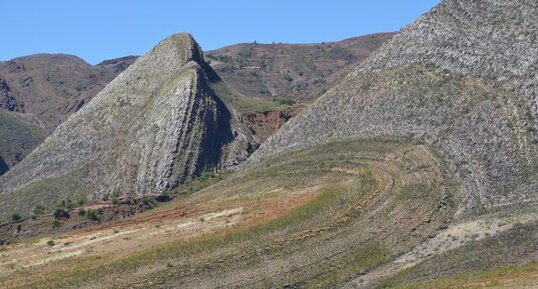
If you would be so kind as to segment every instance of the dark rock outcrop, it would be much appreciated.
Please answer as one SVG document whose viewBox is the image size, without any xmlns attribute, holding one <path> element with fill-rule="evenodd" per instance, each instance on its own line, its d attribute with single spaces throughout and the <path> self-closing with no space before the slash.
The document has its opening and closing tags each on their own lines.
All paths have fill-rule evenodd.
<svg viewBox="0 0 538 289">
<path fill-rule="evenodd" d="M 0 107 L 1 109 L 5 109 L 10 111 L 14 111 L 17 107 L 16 99 L 15 98 L 6 82 L 1 77 L 0 80 Z"/>
<path fill-rule="evenodd" d="M 467 199 L 461 206 L 460 215 L 476 215 L 497 207 L 521 205 L 538 200 L 537 98 L 538 94 L 538 5 L 535 1 L 517 0 L 506 1 L 490 0 L 479 1 L 445 0 L 430 12 L 421 17 L 374 53 L 341 83 L 327 93 L 297 117 L 291 120 L 275 135 L 270 138 L 250 159 L 250 163 L 283 152 L 341 139 L 380 137 L 386 136 L 411 137 L 429 144 L 438 151 L 455 174 Z"/>
</svg>

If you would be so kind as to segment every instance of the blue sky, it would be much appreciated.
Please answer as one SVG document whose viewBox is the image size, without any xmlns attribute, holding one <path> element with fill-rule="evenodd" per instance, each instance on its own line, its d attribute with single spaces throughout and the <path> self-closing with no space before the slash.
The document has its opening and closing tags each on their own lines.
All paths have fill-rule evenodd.
<svg viewBox="0 0 538 289">
<path fill-rule="evenodd" d="M 436 5 L 440 0 L 328 0 L 324 1 L 312 0 L 179 0 L 175 1 L 163 0 L 92 0 L 88 1 L 48 0 L 0 0 L 0 23 L 1 31 L 0 60 L 8 60 L 14 57 L 44 52 L 74 54 L 94 64 L 103 60 L 122 56 L 142 54 L 168 35 L 178 32 L 191 32 L 205 51 L 236 43 L 249 42 L 269 43 L 273 42 L 298 43 L 332 41 L 377 32 L 396 31 Z"/>
</svg>

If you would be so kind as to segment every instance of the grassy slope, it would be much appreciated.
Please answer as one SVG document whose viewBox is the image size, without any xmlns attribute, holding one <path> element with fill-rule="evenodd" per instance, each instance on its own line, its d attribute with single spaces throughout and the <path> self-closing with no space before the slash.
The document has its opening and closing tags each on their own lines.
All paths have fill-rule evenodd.
<svg viewBox="0 0 538 289">
<path fill-rule="evenodd" d="M 228 176 L 210 187 L 186 195 L 166 206 L 112 226 L 122 238 L 114 239 L 114 232 L 100 246 L 98 241 L 80 256 L 26 269 L 20 265 L 10 263 L 0 267 L 0 285 L 9 288 L 89 288 L 96 286 L 103 288 L 129 288 L 135 286 L 165 288 L 188 288 L 227 287 L 272 288 L 287 285 L 302 287 L 331 288 L 353 277 L 359 272 L 366 272 L 392 260 L 425 239 L 453 214 L 459 193 L 455 190 L 450 176 L 437 166 L 437 162 L 425 147 L 402 140 L 382 140 L 334 143 L 297 152 L 268 160 L 255 167 Z M 48 259 L 62 252 L 69 252 L 70 246 L 83 247 L 64 233 L 60 236 L 50 236 L 58 243 L 67 243 L 50 248 L 36 240 L 17 246 L 5 248 L 3 253 L 16 260 L 17 248 L 26 247 L 35 255 L 42 251 Z M 207 229 L 196 230 L 194 234 L 183 231 L 172 233 L 182 214 L 189 211 L 200 212 L 192 216 L 193 222 Z M 207 214 L 240 208 L 241 214 L 222 221 L 222 226 L 211 230 L 211 225 L 217 225 L 218 216 L 210 220 Z M 137 237 L 135 229 L 147 223 L 142 235 Z M 98 227 L 87 234 L 100 234 Z M 167 228 L 168 220 L 175 225 Z M 85 235 L 84 240 L 91 239 L 90 235 Z M 438 207 L 443 200 L 446 204 Z M 155 230 L 165 231 L 157 234 Z"/>
<path fill-rule="evenodd" d="M 271 99 L 291 99 L 295 100 L 308 99 L 315 99 L 341 79 L 355 67 L 356 63 L 364 59 L 386 41 L 392 38 L 395 33 L 382 33 L 353 38 L 335 42 L 312 44 L 238 44 L 211 51 L 206 52 L 206 59 L 211 61 L 211 65 L 227 83 L 241 93 L 250 97 L 259 97 Z"/>
<path fill-rule="evenodd" d="M 12 166 L 32 151 L 45 137 L 43 132 L 36 128 L 32 127 L 4 110 L 0 110 L 0 133 L 2 136 L 0 139 L 0 156 L 9 167 Z"/>
<path fill-rule="evenodd" d="M 403 288 L 407 289 L 436 288 L 526 288 L 531 284 L 538 285 L 538 267 L 536 263 L 536 241 L 538 237 L 538 221 L 533 221 L 523 224 L 517 224 L 509 230 L 488 238 L 471 242 L 461 247 L 436 256 L 418 265 L 405 270 L 379 284 L 379 288 Z"/>
</svg>

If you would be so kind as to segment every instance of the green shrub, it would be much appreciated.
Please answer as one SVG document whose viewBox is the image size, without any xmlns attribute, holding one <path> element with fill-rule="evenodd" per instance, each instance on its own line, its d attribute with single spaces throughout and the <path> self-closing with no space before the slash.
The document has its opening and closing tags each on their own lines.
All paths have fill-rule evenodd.
<svg viewBox="0 0 538 289">
<path fill-rule="evenodd" d="M 52 223 L 52 228 L 57 228 L 61 227 L 61 222 L 58 220 L 54 220 Z"/>
<path fill-rule="evenodd" d="M 21 220 L 22 218 L 20 214 L 16 213 L 13 213 L 11 217 L 12 221 L 15 221 L 16 222 Z"/>
<path fill-rule="evenodd" d="M 86 211 L 82 208 L 81 207 L 78 211 L 78 215 L 81 216 L 85 216 L 86 215 Z"/>
<path fill-rule="evenodd" d="M 54 212 L 53 213 L 54 217 L 57 218 L 59 217 L 61 213 L 61 209 L 59 208 L 55 208 Z"/>
<path fill-rule="evenodd" d="M 67 199 L 65 203 L 66 204 L 65 206 L 67 209 L 71 209 L 75 207 L 75 204 L 69 199 Z"/>
<path fill-rule="evenodd" d="M 56 208 L 53 213 L 55 219 L 60 219 L 64 218 L 65 219 L 69 218 L 69 213 L 65 210 L 61 208 Z"/>
<path fill-rule="evenodd" d="M 86 214 L 87 218 L 93 221 L 98 221 L 100 220 L 98 216 L 96 211 L 94 210 L 88 209 L 86 212 Z"/>
<path fill-rule="evenodd" d="M 85 204 L 85 200 L 81 199 L 77 201 L 77 205 L 80 206 L 81 206 Z"/>
<path fill-rule="evenodd" d="M 49 240 L 47 243 L 48 246 L 54 246 L 55 244 L 56 243 L 52 240 Z"/>
<path fill-rule="evenodd" d="M 45 212 L 45 208 L 41 205 L 39 205 L 35 207 L 33 211 L 34 215 L 39 216 L 37 215 L 41 215 Z"/>
<path fill-rule="evenodd" d="M 147 206 L 154 205 L 154 199 L 149 196 L 143 196 L 141 200 L 143 205 Z"/>
<path fill-rule="evenodd" d="M 205 181 L 211 179 L 215 177 L 215 173 L 213 171 L 207 170 L 203 172 L 200 177 L 200 181 Z"/>
</svg>

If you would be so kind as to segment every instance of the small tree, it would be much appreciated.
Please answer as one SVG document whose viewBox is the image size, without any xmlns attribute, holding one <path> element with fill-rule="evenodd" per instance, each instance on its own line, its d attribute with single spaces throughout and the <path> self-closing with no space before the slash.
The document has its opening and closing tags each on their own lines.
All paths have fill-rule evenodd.
<svg viewBox="0 0 538 289">
<path fill-rule="evenodd" d="M 99 218 L 96 211 L 94 210 L 88 209 L 86 212 L 86 214 L 87 218 L 93 221 L 99 221 Z"/>
<path fill-rule="evenodd" d="M 13 213 L 15 214 L 12 214 L 11 219 L 16 222 L 21 220 L 21 218 L 22 218 L 20 214 L 16 213 Z"/>
<path fill-rule="evenodd" d="M 78 215 L 81 216 L 85 216 L 86 215 L 86 211 L 82 208 L 81 207 L 78 211 Z"/>
<path fill-rule="evenodd" d="M 69 219 L 70 217 L 70 215 L 68 211 L 62 208 L 56 208 L 53 213 L 55 219 L 62 220 Z"/>
</svg>

